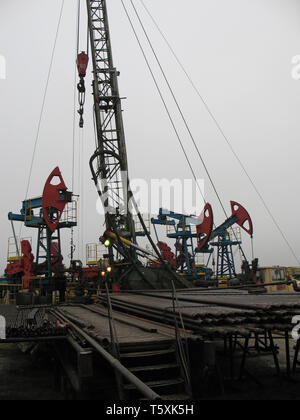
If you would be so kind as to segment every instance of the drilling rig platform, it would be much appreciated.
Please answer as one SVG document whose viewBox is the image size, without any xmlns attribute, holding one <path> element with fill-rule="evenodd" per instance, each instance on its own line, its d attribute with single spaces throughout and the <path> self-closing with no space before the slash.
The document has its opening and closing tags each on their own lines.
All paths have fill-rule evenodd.
<svg viewBox="0 0 300 420">
<path fill-rule="evenodd" d="M 291 381 L 298 376 L 300 337 L 291 342 L 291 332 L 300 313 L 299 283 L 292 274 L 271 284 L 264 282 L 259 274 L 258 259 L 248 261 L 235 227 L 252 238 L 254 230 L 252 219 L 246 208 L 234 200 L 230 202 L 231 212 L 222 224 L 216 225 L 211 204 L 206 202 L 200 217 L 162 209 L 151 220 L 157 240 L 152 239 L 151 231 L 139 209 L 130 186 L 122 106 L 118 83 L 119 74 L 114 65 L 106 0 L 86 0 L 88 29 L 88 51 L 77 52 L 80 127 L 84 127 L 85 81 L 89 62 L 92 66 L 96 149 L 89 161 L 92 178 L 105 212 L 105 228 L 98 232 L 101 255 L 96 250 L 86 266 L 71 253 L 69 267 L 64 263 L 61 231 L 72 231 L 77 225 L 77 202 L 75 194 L 67 189 L 60 167 L 56 167 L 49 176 L 39 197 L 23 200 L 19 213 L 9 212 L 8 219 L 12 227 L 14 252 L 9 254 L 5 275 L 0 281 L 0 300 L 0 314 L 7 324 L 0 331 L 0 344 L 30 342 L 46 347 L 53 363 L 53 374 L 56 386 L 71 399 L 150 400 L 171 400 L 178 401 L 206 398 L 210 381 L 214 383 L 213 394 L 224 396 L 233 383 L 237 388 L 242 383 L 253 383 L 259 390 L 264 378 L 257 376 L 249 360 L 269 358 L 277 382 Z M 38 234 L 35 256 L 31 239 L 17 239 L 14 223 L 21 223 Z M 235 250 L 240 252 L 243 261 L 242 272 L 238 273 L 234 258 Z M 290 292 L 268 291 L 268 286 L 289 287 Z M 163 226 L 167 229 L 166 239 L 160 240 L 157 230 Z M 207 264 L 197 264 L 198 256 L 208 257 Z M 215 249 L 218 253 L 212 269 L 210 264 Z M 138 243 L 140 236 L 149 244 L 146 248 Z"/>
</svg>

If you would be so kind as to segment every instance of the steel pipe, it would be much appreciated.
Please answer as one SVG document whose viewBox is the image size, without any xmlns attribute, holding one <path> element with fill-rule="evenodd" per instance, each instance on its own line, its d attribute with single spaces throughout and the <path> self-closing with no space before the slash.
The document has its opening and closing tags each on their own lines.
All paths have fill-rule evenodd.
<svg viewBox="0 0 300 420">
<path fill-rule="evenodd" d="M 157 400 L 162 398 L 150 388 L 138 378 L 127 369 L 119 360 L 114 357 L 108 352 L 100 345 L 98 344 L 96 340 L 91 337 L 80 328 L 75 325 L 74 323 L 69 321 L 57 308 L 54 312 L 50 311 L 67 323 L 85 339 L 97 352 L 101 354 L 105 360 L 125 378 L 139 390 L 143 396 L 151 400 Z"/>
</svg>

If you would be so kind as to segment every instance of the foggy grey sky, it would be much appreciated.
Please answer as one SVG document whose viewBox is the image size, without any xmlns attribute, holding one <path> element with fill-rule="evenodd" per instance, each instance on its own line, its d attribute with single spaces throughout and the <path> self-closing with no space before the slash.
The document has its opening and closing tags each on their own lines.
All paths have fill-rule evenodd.
<svg viewBox="0 0 300 420">
<path fill-rule="evenodd" d="M 291 79 L 292 57 L 300 53 L 300 2 L 296 0 L 144 0 L 206 100 L 300 258 L 299 134 L 300 82 Z M 18 211 L 24 198 L 32 153 L 61 2 L 60 0 L 0 0 L 0 54 L 7 59 L 7 80 L 0 80 L 1 191 L 0 216 L 0 261 L 1 273 L 6 264 L 7 239 L 12 233 L 7 217 L 8 211 Z M 176 140 L 123 11 L 120 0 L 107 0 L 110 19 L 115 66 L 122 72 L 119 79 L 121 95 L 127 98 L 123 103 L 130 172 L 131 178 L 190 178 L 191 174 Z M 255 230 L 255 253 L 262 265 L 295 265 L 296 263 L 222 137 L 148 18 L 143 13 L 149 32 L 187 118 L 200 149 L 228 211 L 232 199 L 244 205 L 252 216 Z M 73 106 L 76 5 L 75 0 L 66 0 L 64 11 L 29 193 L 29 197 L 40 195 L 47 177 L 55 166 L 60 166 L 67 185 L 71 188 Z M 79 258 L 84 256 L 82 244 L 96 242 L 103 229 L 95 210 L 96 192 L 89 173 L 88 160 L 94 149 L 94 137 L 92 120 L 92 98 L 89 90 L 85 111 L 86 123 L 81 146 L 76 127 L 76 175 L 74 193 L 80 193 L 83 206 L 79 239 Z M 168 97 L 169 103 L 184 137 L 184 142 L 199 178 L 206 179 L 206 198 L 214 207 L 216 223 L 224 222 L 224 218 L 199 160 Z M 23 236 L 32 236 L 34 232 L 23 229 Z M 85 28 L 83 27 L 82 50 L 85 46 Z M 84 165 L 82 171 L 78 172 L 79 158 Z M 249 239 L 245 236 L 245 249 L 249 250 Z"/>
</svg>

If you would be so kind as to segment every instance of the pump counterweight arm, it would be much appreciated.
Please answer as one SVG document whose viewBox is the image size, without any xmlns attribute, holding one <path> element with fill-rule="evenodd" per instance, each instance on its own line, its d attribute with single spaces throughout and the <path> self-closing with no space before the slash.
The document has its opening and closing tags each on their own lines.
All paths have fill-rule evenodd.
<svg viewBox="0 0 300 420">
<path fill-rule="evenodd" d="M 222 224 L 213 230 L 213 215 L 211 206 L 207 203 L 203 212 L 203 220 L 201 224 L 197 227 L 198 247 L 198 251 L 204 248 L 210 240 L 211 241 L 221 235 L 235 224 L 237 224 L 253 238 L 253 224 L 250 216 L 246 209 L 241 205 L 235 201 L 231 201 L 231 205 L 232 215 Z"/>
<path fill-rule="evenodd" d="M 252 237 L 253 235 L 253 224 L 250 216 L 246 209 L 241 205 L 237 202 L 231 201 L 232 216 L 230 217 L 222 224 L 213 231 L 209 239 L 212 240 L 218 236 L 223 232 L 231 227 L 235 224 L 237 224 Z M 248 226 L 245 224 L 248 223 Z"/>
</svg>

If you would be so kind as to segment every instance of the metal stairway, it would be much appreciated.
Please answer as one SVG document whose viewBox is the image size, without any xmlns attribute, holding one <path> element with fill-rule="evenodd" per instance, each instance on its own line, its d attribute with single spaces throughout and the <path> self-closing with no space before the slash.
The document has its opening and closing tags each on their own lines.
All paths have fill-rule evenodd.
<svg viewBox="0 0 300 420">
<path fill-rule="evenodd" d="M 161 396 L 162 400 L 188 400 L 190 398 L 186 390 L 186 383 L 181 371 L 181 367 L 178 359 L 176 345 L 172 339 L 164 342 L 156 342 L 148 343 L 143 346 L 128 348 L 120 348 L 120 358 L 122 363 L 135 375 L 140 379 L 154 391 Z M 132 384 L 124 383 L 124 393 L 127 399 L 139 399 L 141 396 L 137 389 Z"/>
</svg>

